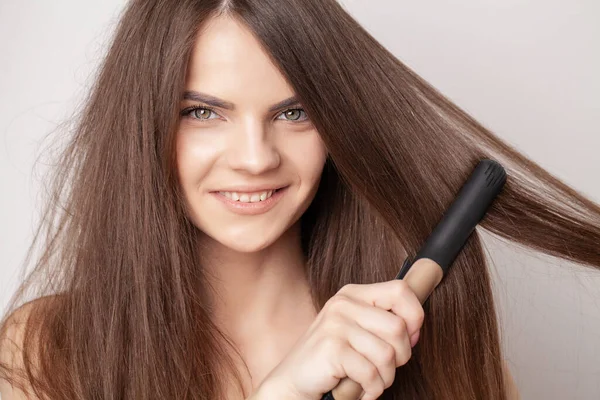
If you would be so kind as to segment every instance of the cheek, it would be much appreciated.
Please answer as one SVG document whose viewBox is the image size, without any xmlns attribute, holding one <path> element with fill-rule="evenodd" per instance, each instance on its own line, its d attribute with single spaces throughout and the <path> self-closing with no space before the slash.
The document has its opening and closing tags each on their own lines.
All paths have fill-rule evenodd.
<svg viewBox="0 0 600 400">
<path fill-rule="evenodd" d="M 215 146 L 203 140 L 197 135 L 190 134 L 189 132 L 184 132 L 178 135 L 176 143 L 176 160 L 178 175 L 186 195 L 188 191 L 198 187 L 207 173 L 211 163 L 215 156 L 216 152 Z"/>
<path fill-rule="evenodd" d="M 288 153 L 288 157 L 294 165 L 297 174 L 303 185 L 313 185 L 317 183 L 321 175 L 326 160 L 327 152 L 324 145 L 316 131 L 313 134 L 303 137 L 301 141 L 296 141 Z"/>
</svg>

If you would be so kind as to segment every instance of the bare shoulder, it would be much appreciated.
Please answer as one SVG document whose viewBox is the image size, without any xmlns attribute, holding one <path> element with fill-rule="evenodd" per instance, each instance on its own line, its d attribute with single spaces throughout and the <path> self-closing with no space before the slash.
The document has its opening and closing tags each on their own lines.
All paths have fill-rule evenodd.
<svg viewBox="0 0 600 400">
<path fill-rule="evenodd" d="M 3 375 L 0 375 L 0 398 L 3 400 L 35 400 L 36 398 L 30 395 L 28 396 L 21 390 L 6 380 L 5 377 L 15 378 L 15 371 L 21 371 L 23 367 L 23 361 L 22 352 L 25 336 L 25 328 L 33 310 L 37 307 L 46 305 L 51 297 L 42 297 L 26 303 L 15 310 L 3 319 L 0 329 L 0 364 L 8 370 L 0 369 Z"/>
<path fill-rule="evenodd" d="M 516 385 L 516 383 L 505 360 L 503 360 L 503 371 L 507 388 L 507 396 L 508 400 L 521 400 L 520 394 Z"/>
</svg>

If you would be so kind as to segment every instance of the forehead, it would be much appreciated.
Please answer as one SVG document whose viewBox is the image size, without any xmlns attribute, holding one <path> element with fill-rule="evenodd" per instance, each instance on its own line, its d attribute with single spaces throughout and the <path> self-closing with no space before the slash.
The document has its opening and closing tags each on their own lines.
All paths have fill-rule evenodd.
<svg viewBox="0 0 600 400">
<path fill-rule="evenodd" d="M 293 90 L 248 28 L 238 21 L 230 17 L 221 16 L 210 19 L 200 32 L 194 45 L 186 79 L 186 89 L 191 90 L 197 90 L 230 100 L 235 103 L 248 101 L 253 102 L 272 103 L 293 95 Z"/>
</svg>

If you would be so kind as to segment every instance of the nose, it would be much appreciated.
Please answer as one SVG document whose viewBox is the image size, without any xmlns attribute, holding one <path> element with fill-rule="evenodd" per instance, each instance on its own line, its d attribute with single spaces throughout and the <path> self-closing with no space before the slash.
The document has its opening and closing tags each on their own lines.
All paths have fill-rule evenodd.
<svg viewBox="0 0 600 400">
<path fill-rule="evenodd" d="M 229 150 L 227 153 L 228 164 L 232 169 L 257 175 L 262 174 L 277 167 L 280 162 L 280 155 L 274 142 L 271 132 L 268 131 L 260 121 L 249 121 L 242 127 L 234 132 L 230 137 Z"/>
</svg>

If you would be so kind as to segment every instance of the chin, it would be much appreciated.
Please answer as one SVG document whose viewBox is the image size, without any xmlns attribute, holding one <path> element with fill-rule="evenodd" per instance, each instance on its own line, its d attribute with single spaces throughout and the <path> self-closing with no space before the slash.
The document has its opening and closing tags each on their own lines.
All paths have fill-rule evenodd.
<svg viewBox="0 0 600 400">
<path fill-rule="evenodd" d="M 222 245 L 234 251 L 241 253 L 254 253 L 262 250 L 268 247 L 273 244 L 275 240 L 265 240 L 265 238 L 256 238 L 260 240 L 242 240 L 238 241 L 232 240 L 229 237 L 228 240 L 220 241 Z"/>
</svg>

